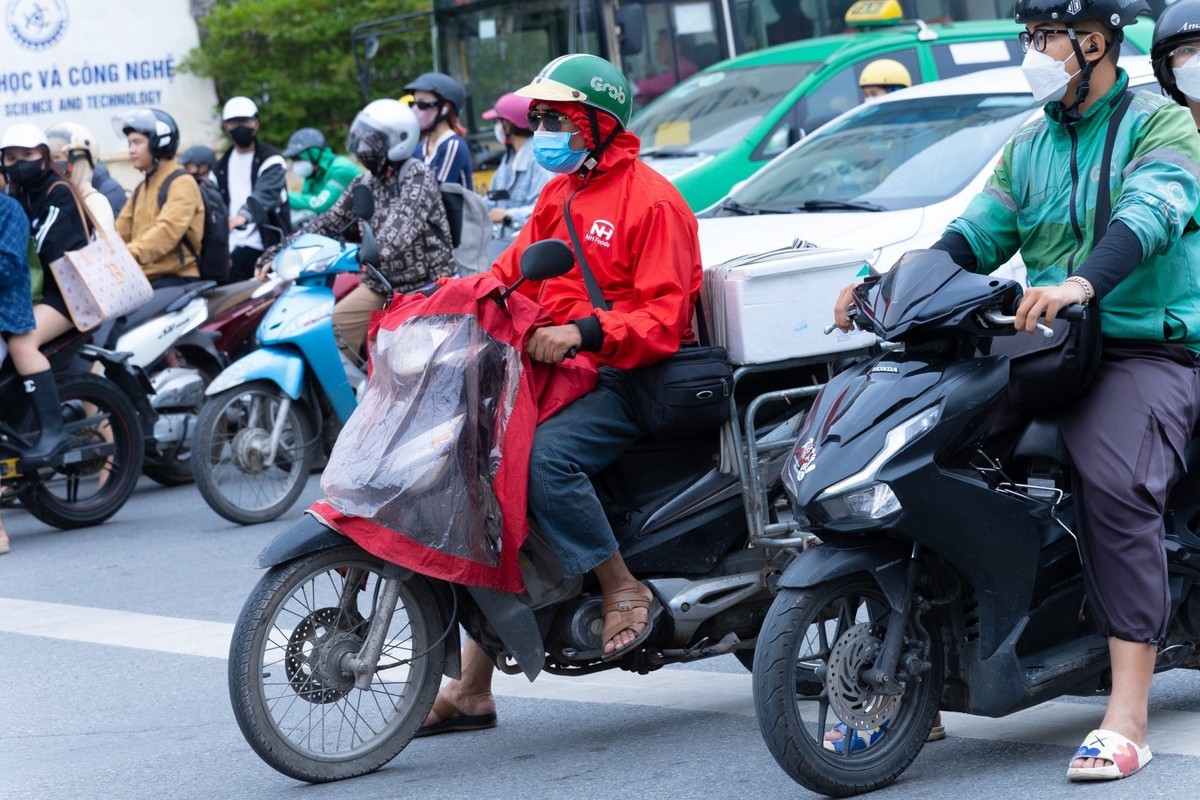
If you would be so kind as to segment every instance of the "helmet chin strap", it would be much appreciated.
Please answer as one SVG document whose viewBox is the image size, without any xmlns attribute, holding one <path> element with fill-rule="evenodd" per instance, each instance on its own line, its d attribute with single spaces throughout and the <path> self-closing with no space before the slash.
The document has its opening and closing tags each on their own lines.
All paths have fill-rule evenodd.
<svg viewBox="0 0 1200 800">
<path fill-rule="evenodd" d="M 604 141 L 600 142 L 601 130 L 596 109 L 589 105 L 585 107 L 592 133 L 592 141 L 601 143 L 591 150 L 579 170 L 580 177 L 585 177 L 599 165 L 602 155 L 620 133 L 621 129 L 619 124 Z"/>
<path fill-rule="evenodd" d="M 1076 88 L 1074 101 L 1072 105 L 1064 106 L 1066 119 L 1070 124 L 1078 121 L 1083 117 L 1078 108 L 1085 102 L 1090 91 L 1090 79 L 1092 72 L 1099 61 L 1106 57 L 1110 46 L 1105 39 L 1105 51 L 1097 61 L 1091 62 L 1087 61 L 1077 39 L 1076 31 L 1073 26 L 1067 25 L 1068 36 L 1078 64 L 1082 65 L 1079 72 L 1080 80 Z M 1118 41 L 1114 37 L 1114 44 Z"/>
</svg>

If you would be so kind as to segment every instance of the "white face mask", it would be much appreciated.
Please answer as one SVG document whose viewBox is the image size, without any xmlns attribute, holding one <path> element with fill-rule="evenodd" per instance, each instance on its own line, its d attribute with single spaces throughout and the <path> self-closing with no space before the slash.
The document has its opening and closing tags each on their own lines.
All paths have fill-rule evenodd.
<svg viewBox="0 0 1200 800">
<path fill-rule="evenodd" d="M 310 162 L 302 160 L 297 160 L 292 163 L 292 172 L 299 177 L 305 179 L 311 176 L 314 170 L 314 165 Z"/>
<path fill-rule="evenodd" d="M 1181 66 L 1173 69 L 1173 74 L 1178 88 L 1187 98 L 1200 103 L 1200 57 L 1193 56 Z"/>
<path fill-rule="evenodd" d="M 507 139 L 502 122 L 497 120 L 494 125 L 494 136 L 501 145 L 507 145 Z"/>
<path fill-rule="evenodd" d="M 1033 93 L 1035 101 L 1040 104 L 1063 100 L 1069 83 L 1078 72 L 1068 75 L 1065 64 L 1044 53 L 1031 48 L 1025 56 L 1021 66 L 1022 71 Z"/>
</svg>

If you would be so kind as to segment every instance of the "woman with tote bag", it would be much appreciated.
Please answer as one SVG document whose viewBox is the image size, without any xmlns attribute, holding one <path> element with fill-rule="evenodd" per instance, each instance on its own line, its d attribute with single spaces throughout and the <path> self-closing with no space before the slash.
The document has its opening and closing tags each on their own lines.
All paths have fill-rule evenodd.
<svg viewBox="0 0 1200 800">
<path fill-rule="evenodd" d="M 82 249 L 89 244 L 89 226 L 81 211 L 81 202 L 70 183 L 52 162 L 47 138 L 37 126 L 22 123 L 9 127 L 0 138 L 0 166 L 9 185 L 9 193 L 19 202 L 28 218 L 31 238 L 30 257 L 35 253 L 43 268 L 42 298 L 34 307 L 35 328 L 8 339 L 8 347 L 16 369 L 21 376 L 38 424 L 39 438 L 22 457 L 22 468 L 32 469 L 44 464 L 54 455 L 65 439 L 59 394 L 49 362 L 39 349 L 42 345 L 72 329 L 73 325 L 66 303 L 48 266 L 67 252 Z"/>
</svg>

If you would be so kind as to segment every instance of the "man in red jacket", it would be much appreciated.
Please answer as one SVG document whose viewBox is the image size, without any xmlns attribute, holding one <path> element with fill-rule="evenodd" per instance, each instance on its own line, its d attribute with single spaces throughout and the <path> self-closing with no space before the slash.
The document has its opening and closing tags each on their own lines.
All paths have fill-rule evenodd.
<svg viewBox="0 0 1200 800">
<path fill-rule="evenodd" d="M 550 62 L 518 95 L 531 99 L 529 118 L 534 156 L 541 166 L 559 174 L 544 187 L 529 222 L 491 269 L 509 285 L 518 277 L 520 255 L 530 243 L 550 238 L 572 241 L 579 262 L 586 261 L 608 308 L 593 306 L 579 266 L 564 276 L 521 286 L 560 324 L 536 330 L 527 347 L 532 360 L 559 364 L 572 350 L 595 360 L 601 368 L 599 386 L 536 428 L 530 464 L 529 505 L 531 515 L 552 544 L 568 577 L 594 570 L 603 594 L 604 624 L 602 635 L 604 660 L 619 660 L 646 640 L 661 609 L 649 589 L 629 572 L 590 480 L 644 433 L 632 411 L 630 370 L 663 360 L 692 338 L 690 325 L 702 278 L 696 218 L 673 185 L 637 159 L 641 141 L 625 129 L 632 109 L 632 90 L 626 78 L 611 63 L 591 55 L 567 55 Z M 497 722 L 491 687 L 492 664 L 481 650 L 470 641 L 464 651 L 462 679 L 446 683 L 418 736 L 491 727 Z"/>
</svg>

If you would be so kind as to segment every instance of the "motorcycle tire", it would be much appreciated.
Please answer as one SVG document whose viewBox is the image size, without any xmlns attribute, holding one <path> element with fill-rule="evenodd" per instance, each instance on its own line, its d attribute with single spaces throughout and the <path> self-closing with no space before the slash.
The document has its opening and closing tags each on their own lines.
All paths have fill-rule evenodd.
<svg viewBox="0 0 1200 800">
<path fill-rule="evenodd" d="M 158 484 L 166 487 L 182 485 L 193 482 L 194 478 L 189 445 L 181 445 L 176 451 L 161 458 L 147 458 L 143 468 L 143 473 Z M 191 433 L 194 440 L 199 412 L 204 408 L 203 403 L 188 410 L 192 418 L 192 426 Z M 210 384 L 214 376 L 209 370 L 197 368 L 197 372 L 202 380 L 205 388 Z"/>
<path fill-rule="evenodd" d="M 90 373 L 64 373 L 55 375 L 68 434 L 71 438 L 96 443 L 108 441 L 110 433 L 113 451 L 110 456 L 92 458 L 58 468 L 50 477 L 36 479 L 20 494 L 21 504 L 37 519 L 58 529 L 72 529 L 99 524 L 116 513 L 132 495 L 141 473 L 144 457 L 142 425 L 132 402 L 112 383 Z"/>
<path fill-rule="evenodd" d="M 244 525 L 261 523 L 276 519 L 294 504 L 305 487 L 319 442 L 316 438 L 306 409 L 298 402 L 291 402 L 273 465 L 266 465 L 263 452 L 270 435 L 275 415 L 284 396 L 275 383 L 256 381 L 232 388 L 207 399 L 198 417 L 193 442 L 191 463 L 196 484 L 208 505 L 225 519 Z"/>
<path fill-rule="evenodd" d="M 248 743 L 267 764 L 286 776 L 314 784 L 365 775 L 387 764 L 407 746 L 430 711 L 440 685 L 446 658 L 445 634 L 454 621 L 443 614 L 427 581 L 418 575 L 404 581 L 370 690 L 360 692 L 341 667 L 341 660 L 358 652 L 382 591 L 383 562 L 350 543 L 305 556 L 271 569 L 253 589 L 235 624 L 229 660 L 229 691 L 235 717 Z"/>
<path fill-rule="evenodd" d="M 887 627 L 888 603 L 876 583 L 867 576 L 850 576 L 807 589 L 785 589 L 776 597 L 759 636 L 753 672 L 754 701 L 760 730 L 773 757 L 791 778 L 813 792 L 840 798 L 871 791 L 892 783 L 908 767 L 923 746 L 937 712 L 943 680 L 944 654 L 938 626 L 909 624 L 906 639 L 927 644 L 929 669 L 907 681 L 903 693 L 890 699 L 873 692 L 860 676 L 873 662 Z M 874 727 L 859 728 L 849 746 L 826 748 L 825 735 L 839 720 Z M 842 741 L 847 741 L 852 732 L 848 727 Z"/>
</svg>

